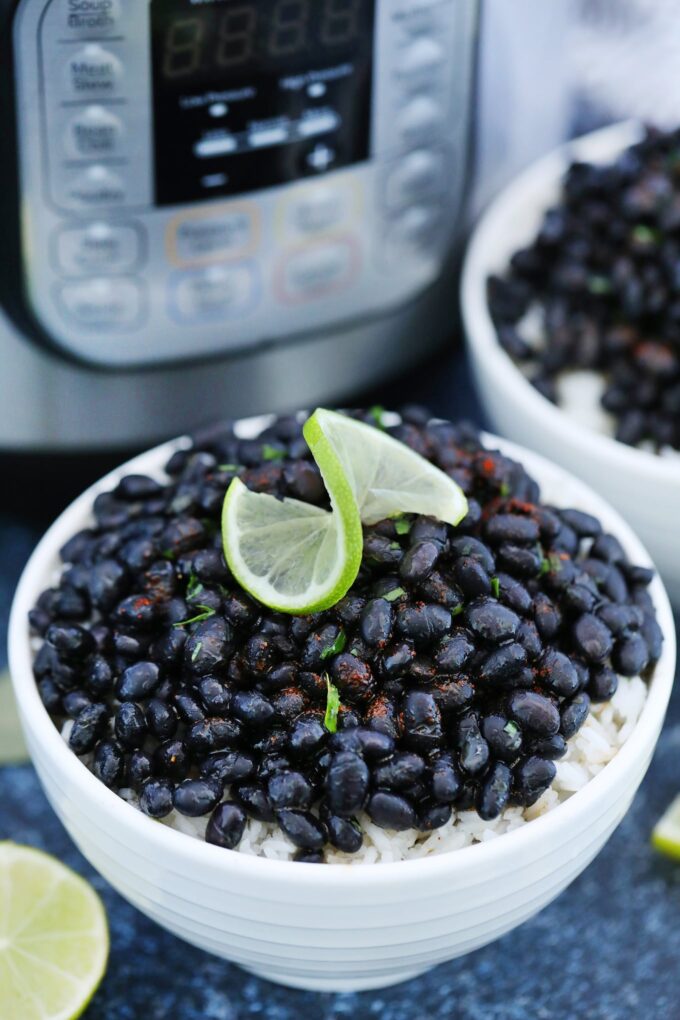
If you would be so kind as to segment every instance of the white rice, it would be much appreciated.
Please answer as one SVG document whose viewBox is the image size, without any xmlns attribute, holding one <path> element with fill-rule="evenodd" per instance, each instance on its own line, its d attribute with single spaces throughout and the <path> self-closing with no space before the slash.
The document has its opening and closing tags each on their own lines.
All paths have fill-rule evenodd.
<svg viewBox="0 0 680 1020">
<path fill-rule="evenodd" d="M 364 845 L 358 853 L 350 855 L 331 849 L 326 850 L 326 860 L 332 864 L 357 864 L 391 862 L 434 855 L 493 839 L 525 824 L 555 808 L 585 786 L 614 756 L 630 735 L 641 713 L 647 694 L 647 687 L 639 677 L 627 678 L 621 677 L 617 692 L 609 702 L 593 705 L 588 718 L 578 733 L 569 741 L 567 754 L 558 763 L 555 781 L 534 805 L 528 808 L 509 807 L 494 821 L 484 821 L 472 810 L 454 812 L 448 823 L 431 833 L 420 833 L 416 830 L 397 832 L 385 830 L 374 824 L 366 814 L 359 816 L 364 833 Z M 297 849 L 275 824 L 249 820 L 238 852 L 276 860 L 291 860 Z M 204 839 L 208 818 L 192 819 L 173 811 L 162 823 L 193 837 Z M 133 790 L 119 791 L 122 798 L 137 807 L 138 799 Z M 62 735 L 66 741 L 74 722 L 70 721 L 63 726 Z M 82 759 L 88 768 L 92 768 L 92 755 Z M 224 799 L 230 799 L 228 789 Z"/>
</svg>

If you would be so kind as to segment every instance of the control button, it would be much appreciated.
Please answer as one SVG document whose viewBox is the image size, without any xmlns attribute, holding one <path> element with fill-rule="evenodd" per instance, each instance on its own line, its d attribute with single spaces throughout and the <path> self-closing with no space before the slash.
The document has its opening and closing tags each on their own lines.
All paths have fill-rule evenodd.
<svg viewBox="0 0 680 1020">
<path fill-rule="evenodd" d="M 398 253 L 406 249 L 422 252 L 428 251 L 438 247 L 438 242 L 442 234 L 443 216 L 441 206 L 431 205 L 413 206 L 405 211 L 393 224 L 388 235 L 388 249 L 394 256 L 398 257 Z"/>
<path fill-rule="evenodd" d="M 423 74 L 429 72 L 445 61 L 445 49 L 435 40 L 426 36 L 419 36 L 399 54 L 396 72 L 400 77 L 413 78 Z"/>
<path fill-rule="evenodd" d="M 236 139 L 233 135 L 223 134 L 215 136 L 208 136 L 202 139 L 194 145 L 194 152 L 196 156 L 203 159 L 210 158 L 235 152 L 238 147 L 238 143 Z"/>
<path fill-rule="evenodd" d="M 286 143 L 289 139 L 289 128 L 285 125 L 278 125 L 276 126 L 259 128 L 251 131 L 248 136 L 248 143 L 251 148 L 264 148 L 276 146 Z"/>
<path fill-rule="evenodd" d="M 108 110 L 101 106 L 89 106 L 74 117 L 68 125 L 67 134 L 67 142 L 70 153 L 79 156 L 101 158 L 115 155 L 119 149 L 123 128 L 121 120 Z"/>
<path fill-rule="evenodd" d="M 107 206 L 121 205 L 126 199 L 126 190 L 124 182 L 116 173 L 101 165 L 94 165 L 76 177 L 66 188 L 66 195 L 69 200 L 84 207 Z"/>
<path fill-rule="evenodd" d="M 291 303 L 303 302 L 321 298 L 346 289 L 353 281 L 357 273 L 359 262 L 359 254 L 356 242 L 349 238 L 339 238 L 320 244 L 311 245 L 283 256 L 278 273 L 277 288 L 283 301 Z"/>
<path fill-rule="evenodd" d="M 115 30 L 119 22 L 121 11 L 120 0 L 69 0 L 59 6 L 60 15 L 63 19 L 62 24 L 57 28 L 81 35 L 89 35 L 94 36 L 105 35 Z"/>
<path fill-rule="evenodd" d="M 83 227 L 62 228 L 56 236 L 56 251 L 58 265 L 63 272 L 69 275 L 92 274 L 100 272 L 114 273 L 127 272 L 133 269 L 140 257 L 140 229 L 133 226 L 95 222 Z"/>
<path fill-rule="evenodd" d="M 386 192 L 388 205 L 392 207 L 400 207 L 409 205 L 413 202 L 442 191 L 445 183 L 445 162 L 442 154 L 422 149 L 410 153 L 399 163 L 388 178 Z"/>
<path fill-rule="evenodd" d="M 60 294 L 61 301 L 70 318 L 80 326 L 105 329 L 122 330 L 134 327 L 139 321 L 142 308 L 142 294 L 140 286 L 134 281 L 123 279 L 96 278 L 91 280 L 65 284 L 61 289 Z"/>
<path fill-rule="evenodd" d="M 428 96 L 420 95 L 412 99 L 401 112 L 398 119 L 398 126 L 405 143 L 410 146 L 418 145 L 430 139 L 441 125 L 443 120 L 443 108 L 437 101 Z"/>
<path fill-rule="evenodd" d="M 168 226 L 168 245 L 170 261 L 177 265 L 188 265 L 219 261 L 229 258 L 243 258 L 252 253 L 257 243 L 257 232 L 258 224 L 256 207 L 247 205 L 233 206 L 221 212 L 217 206 L 208 214 L 190 214 L 173 219 Z"/>
<path fill-rule="evenodd" d="M 323 134 L 330 133 L 338 129 L 340 125 L 340 116 L 333 110 L 310 110 L 305 112 L 302 118 L 298 123 L 298 134 L 303 138 L 308 138 Z"/>
<path fill-rule="evenodd" d="M 306 234 L 316 233 L 328 230 L 338 225 L 347 215 L 350 196 L 346 190 L 327 188 L 320 188 L 307 194 L 298 201 L 289 203 L 288 210 L 288 221 L 295 231 Z"/>
<path fill-rule="evenodd" d="M 329 146 L 322 143 L 318 143 L 308 152 L 303 157 L 305 166 L 309 172 L 323 173 L 329 170 L 336 160 L 337 154 L 335 150 Z"/>
<path fill-rule="evenodd" d="M 452 3 L 452 0 L 396 0 L 392 14 L 395 19 L 405 14 L 408 14 L 443 6 L 448 3 Z"/>
<path fill-rule="evenodd" d="M 225 319 L 246 314 L 254 305 L 256 294 L 255 267 L 247 264 L 235 266 L 214 265 L 201 270 L 188 271 L 174 274 L 170 286 L 171 308 L 176 318 L 183 322 L 190 323 L 208 320 Z"/>
<path fill-rule="evenodd" d="M 66 85 L 72 96 L 79 98 L 112 96 L 117 94 L 122 76 L 122 64 L 116 56 L 97 44 L 89 44 L 68 59 L 65 71 Z"/>
</svg>

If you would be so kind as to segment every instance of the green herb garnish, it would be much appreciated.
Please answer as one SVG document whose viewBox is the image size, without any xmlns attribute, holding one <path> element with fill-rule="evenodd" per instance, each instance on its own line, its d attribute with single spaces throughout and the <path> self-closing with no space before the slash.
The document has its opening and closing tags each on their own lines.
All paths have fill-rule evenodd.
<svg viewBox="0 0 680 1020">
<path fill-rule="evenodd" d="M 331 733 L 335 733 L 337 729 L 337 722 L 340 706 L 340 697 L 338 689 L 331 683 L 328 674 L 324 674 L 327 686 L 327 702 L 324 723 L 325 728 Z"/>
<path fill-rule="evenodd" d="M 274 447 L 269 444 L 264 444 L 262 448 L 262 456 L 265 461 L 273 461 L 285 459 L 285 452 Z"/>
<path fill-rule="evenodd" d="M 193 570 L 188 580 L 186 595 L 187 599 L 191 599 L 195 597 L 203 591 L 203 584 L 198 579 Z"/>
<path fill-rule="evenodd" d="M 395 519 L 394 523 L 397 534 L 401 536 L 408 534 L 412 527 L 412 521 L 403 516 L 402 516 Z"/>
<path fill-rule="evenodd" d="M 500 596 L 500 582 L 498 576 L 492 576 L 490 580 L 491 586 L 491 590 L 493 595 L 497 600 Z"/>
<path fill-rule="evenodd" d="M 659 232 L 642 223 L 634 227 L 632 231 L 632 238 L 637 244 L 648 245 L 655 244 L 660 238 Z"/>
<path fill-rule="evenodd" d="M 517 724 L 512 720 L 507 722 L 503 729 L 509 736 L 513 737 L 517 735 L 519 731 Z"/>
<path fill-rule="evenodd" d="M 219 464 L 217 470 L 221 472 L 231 472 L 235 473 L 239 472 L 244 469 L 242 465 L 234 464 Z"/>
<path fill-rule="evenodd" d="M 500 493 L 501 497 L 506 498 L 510 495 L 511 491 L 511 487 L 507 482 L 503 482 L 500 487 Z"/>
<path fill-rule="evenodd" d="M 539 577 L 542 577 L 549 573 L 551 569 L 551 563 L 549 559 L 545 557 L 542 557 L 539 573 Z"/>
<path fill-rule="evenodd" d="M 454 607 L 450 611 L 453 618 L 463 613 L 464 609 L 464 605 L 461 603 Z"/>
<path fill-rule="evenodd" d="M 325 647 L 321 653 L 321 659 L 325 660 L 343 651 L 346 645 L 347 638 L 343 630 L 341 630 L 332 645 Z"/>
<path fill-rule="evenodd" d="M 396 587 L 382 595 L 382 598 L 389 602 L 395 601 L 402 596 L 406 594 L 406 590 L 401 587 Z"/>
<path fill-rule="evenodd" d="M 216 611 L 215 609 L 204 605 L 198 604 L 196 607 L 202 611 L 195 616 L 186 620 L 177 622 L 172 625 L 175 627 L 184 627 L 196 623 L 201 622 L 215 615 Z"/>
<path fill-rule="evenodd" d="M 193 651 L 191 655 L 191 662 L 195 662 L 199 655 L 202 649 L 202 641 L 197 642 Z"/>
<path fill-rule="evenodd" d="M 609 294 L 612 292 L 613 288 L 611 281 L 607 277 L 595 274 L 593 274 L 588 278 L 587 287 L 590 293 L 597 296 Z"/>
<path fill-rule="evenodd" d="M 368 414 L 370 418 L 372 418 L 376 426 L 381 429 L 385 429 L 384 420 L 385 408 L 379 405 L 375 405 L 369 409 Z"/>
</svg>

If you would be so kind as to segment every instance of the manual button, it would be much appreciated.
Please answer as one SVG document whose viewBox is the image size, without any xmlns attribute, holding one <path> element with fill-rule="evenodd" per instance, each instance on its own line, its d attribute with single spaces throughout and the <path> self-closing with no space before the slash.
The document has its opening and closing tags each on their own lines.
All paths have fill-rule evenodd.
<svg viewBox="0 0 680 1020">
<path fill-rule="evenodd" d="M 60 294 L 61 303 L 71 320 L 82 327 L 116 330 L 125 330 L 136 326 L 139 322 L 142 310 L 142 296 L 141 287 L 136 282 L 126 279 L 95 278 L 90 280 L 65 284 L 61 287 Z"/>
<path fill-rule="evenodd" d="M 57 262 L 61 271 L 69 275 L 95 274 L 99 272 L 115 273 L 128 272 L 134 268 L 140 257 L 141 229 L 128 224 L 111 224 L 104 222 L 95 222 L 83 227 L 67 227 L 60 230 L 56 238 L 56 248 Z"/>
<path fill-rule="evenodd" d="M 71 57 L 67 63 L 65 71 L 66 86 L 71 95 L 78 98 L 115 96 L 118 92 L 123 70 L 120 60 L 112 53 L 97 44 L 88 44 Z"/>
</svg>

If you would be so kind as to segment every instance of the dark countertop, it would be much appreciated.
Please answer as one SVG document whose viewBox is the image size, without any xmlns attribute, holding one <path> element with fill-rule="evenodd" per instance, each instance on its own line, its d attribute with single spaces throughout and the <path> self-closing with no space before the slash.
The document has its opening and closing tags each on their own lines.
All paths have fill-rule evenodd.
<svg viewBox="0 0 680 1020">
<path fill-rule="evenodd" d="M 374 993 L 327 995 L 291 991 L 254 978 L 173 938 L 122 900 L 84 861 L 48 806 L 31 766 L 0 769 L 0 838 L 38 846 L 54 854 L 93 881 L 106 902 L 111 929 L 111 958 L 105 982 L 84 1017 L 88 1020 L 242 1020 L 254 1016 L 270 1020 L 431 1020 L 447 1018 L 459 1020 L 662 1020 L 680 1017 L 680 868 L 657 856 L 648 845 L 651 826 L 680 789 L 680 687 L 673 696 L 667 722 L 650 770 L 628 816 L 595 862 L 546 910 L 499 941 L 468 956 L 439 967 L 415 981 Z M 370 398 L 392 407 L 404 399 L 425 401 L 440 415 L 482 421 L 459 354 L 444 365 L 426 366 L 405 384 L 387 387 Z M 13 585 L 39 533 L 37 528 L 0 514 L 0 634 L 4 634 Z"/>
</svg>

